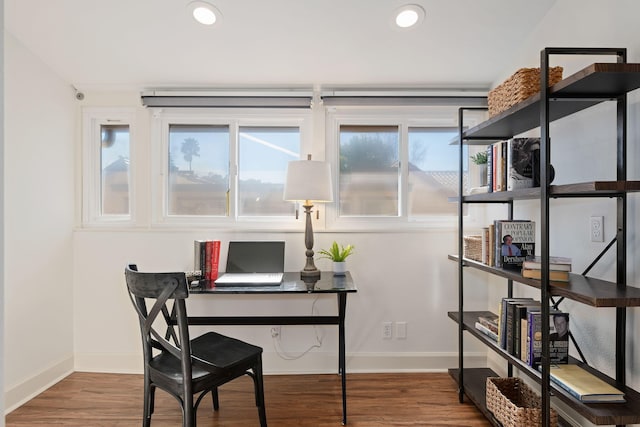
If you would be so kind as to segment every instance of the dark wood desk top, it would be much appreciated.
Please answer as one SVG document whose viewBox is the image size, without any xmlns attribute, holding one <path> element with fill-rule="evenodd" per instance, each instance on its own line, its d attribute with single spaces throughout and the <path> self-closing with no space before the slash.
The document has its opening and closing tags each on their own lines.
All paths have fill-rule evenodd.
<svg viewBox="0 0 640 427">
<path fill-rule="evenodd" d="M 306 279 L 306 282 L 301 279 L 299 270 L 296 272 L 285 272 L 282 283 L 276 286 L 266 285 L 217 286 L 209 281 L 200 281 L 201 285 L 197 287 L 191 287 L 189 292 L 192 294 L 279 294 L 312 293 L 349 293 L 358 292 L 349 272 L 341 276 L 334 276 L 333 272 L 327 271 L 323 271 L 318 281 Z"/>
</svg>

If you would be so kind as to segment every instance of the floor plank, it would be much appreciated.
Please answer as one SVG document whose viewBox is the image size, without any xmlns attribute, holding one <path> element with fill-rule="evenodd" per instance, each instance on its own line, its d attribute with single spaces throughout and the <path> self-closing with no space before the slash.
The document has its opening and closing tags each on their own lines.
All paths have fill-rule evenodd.
<svg viewBox="0 0 640 427">
<path fill-rule="evenodd" d="M 357 427 L 433 426 L 483 427 L 490 425 L 471 403 L 458 403 L 456 386 L 447 373 L 402 373 L 398 374 L 348 374 L 348 426 Z M 142 402 L 142 375 L 74 373 L 5 417 L 7 427 L 18 426 L 127 427 L 141 425 Z M 268 422 L 271 427 L 310 427 L 341 426 L 340 376 L 336 375 L 269 375 L 264 377 Z M 222 387 L 220 393 L 220 410 L 213 413 L 210 398 L 206 396 L 198 412 L 198 426 L 237 427 L 258 426 L 258 416 L 253 401 L 252 382 L 247 376 Z M 156 396 L 156 408 L 152 420 L 152 427 L 174 427 L 181 424 L 181 416 L 178 404 L 172 397 L 158 389 Z"/>
</svg>

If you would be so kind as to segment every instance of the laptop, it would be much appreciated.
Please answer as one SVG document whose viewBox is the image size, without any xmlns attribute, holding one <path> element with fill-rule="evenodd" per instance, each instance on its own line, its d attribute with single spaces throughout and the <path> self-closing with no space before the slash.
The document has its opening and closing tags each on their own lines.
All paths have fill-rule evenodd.
<svg viewBox="0 0 640 427">
<path fill-rule="evenodd" d="M 284 257 L 285 241 L 232 241 L 229 242 L 225 273 L 215 280 L 216 286 L 231 286 L 264 285 L 277 286 L 282 282 L 284 271 Z"/>
</svg>

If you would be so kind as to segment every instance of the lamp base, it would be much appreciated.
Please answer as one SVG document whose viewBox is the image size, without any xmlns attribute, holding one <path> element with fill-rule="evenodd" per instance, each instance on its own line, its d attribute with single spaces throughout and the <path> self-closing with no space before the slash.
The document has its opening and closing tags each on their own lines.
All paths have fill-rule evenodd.
<svg viewBox="0 0 640 427">
<path fill-rule="evenodd" d="M 314 269 L 316 270 L 308 270 L 304 269 L 300 271 L 300 275 L 302 279 L 308 278 L 313 279 L 319 279 L 321 275 L 321 274 L 320 270 Z"/>
</svg>

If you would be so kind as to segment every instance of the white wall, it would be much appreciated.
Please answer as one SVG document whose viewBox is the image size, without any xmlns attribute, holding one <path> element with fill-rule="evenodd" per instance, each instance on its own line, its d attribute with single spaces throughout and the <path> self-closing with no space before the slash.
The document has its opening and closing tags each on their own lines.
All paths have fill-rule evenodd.
<svg viewBox="0 0 640 427">
<path fill-rule="evenodd" d="M 447 319 L 446 312 L 456 308 L 456 264 L 447 260 L 447 254 L 456 251 L 455 229 L 422 230 L 411 233 L 345 233 L 315 232 L 315 248 L 327 247 L 333 240 L 356 245 L 356 252 L 347 262 L 359 289 L 358 293 L 348 297 L 347 318 L 347 363 L 350 371 L 443 370 L 455 363 L 457 342 L 454 323 Z M 184 231 L 119 230 L 115 232 L 82 230 L 76 232 L 74 240 L 75 256 L 75 350 L 76 370 L 140 372 L 141 355 L 138 330 L 131 304 L 126 295 L 123 273 L 125 263 L 136 262 L 141 270 L 191 270 L 193 263 L 193 239 L 221 239 L 224 248 L 230 239 L 282 239 L 286 241 L 286 270 L 297 271 L 304 266 L 303 224 L 300 220 L 300 232 L 278 233 L 239 233 L 188 230 Z M 322 347 L 295 361 L 285 361 L 277 355 L 268 327 L 229 327 L 216 329 L 264 347 L 265 372 L 336 372 L 337 340 L 336 327 L 318 327 L 324 337 Z M 191 296 L 189 304 L 190 313 L 300 314 L 311 313 L 314 298 L 307 296 L 274 297 L 221 296 Z M 316 331 L 311 327 L 284 326 L 280 345 L 289 354 L 299 354 L 315 343 Z M 383 321 L 408 322 L 408 339 L 382 340 Z M 336 313 L 335 296 L 319 297 L 316 307 L 320 314 Z M 469 294 L 476 297 L 478 310 L 486 305 L 486 289 L 478 288 L 479 292 Z M 318 260 L 318 267 L 331 268 L 325 260 Z M 95 336 L 96 327 L 104 336 Z"/>
<path fill-rule="evenodd" d="M 36 393 L 73 369 L 72 235 L 74 214 L 75 124 L 77 110 L 71 86 L 60 79 L 10 35 L 5 34 L 5 73 L 4 192 L 4 321 L 4 377 L 5 404 L 8 409 L 23 399 Z"/>
</svg>

